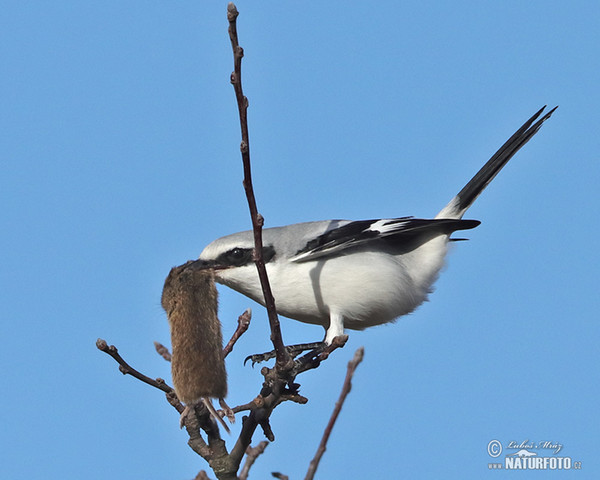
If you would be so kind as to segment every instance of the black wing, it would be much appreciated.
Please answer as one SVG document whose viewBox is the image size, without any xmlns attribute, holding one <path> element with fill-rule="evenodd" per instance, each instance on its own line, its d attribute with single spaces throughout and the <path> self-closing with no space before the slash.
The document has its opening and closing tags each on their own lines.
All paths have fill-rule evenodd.
<svg viewBox="0 0 600 480">
<path fill-rule="evenodd" d="M 417 236 L 435 234 L 450 234 L 455 231 L 475 228 L 481 223 L 476 220 L 448 219 L 417 219 L 410 217 L 401 217 L 403 218 L 354 221 L 330 230 L 310 241 L 294 255 L 292 261 L 301 262 L 325 256 L 374 241 L 385 240 L 397 247 L 401 247 L 413 242 Z"/>
</svg>

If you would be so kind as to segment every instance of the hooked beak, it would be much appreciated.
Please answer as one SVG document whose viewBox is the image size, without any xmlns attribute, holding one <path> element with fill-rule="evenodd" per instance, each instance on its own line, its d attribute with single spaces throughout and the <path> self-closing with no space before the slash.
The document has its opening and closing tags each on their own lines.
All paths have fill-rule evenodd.
<svg viewBox="0 0 600 480">
<path fill-rule="evenodd" d="M 202 270 L 221 270 L 227 268 L 227 266 L 221 265 L 213 260 L 200 260 L 191 261 L 186 262 L 185 270 L 195 271 Z"/>
</svg>

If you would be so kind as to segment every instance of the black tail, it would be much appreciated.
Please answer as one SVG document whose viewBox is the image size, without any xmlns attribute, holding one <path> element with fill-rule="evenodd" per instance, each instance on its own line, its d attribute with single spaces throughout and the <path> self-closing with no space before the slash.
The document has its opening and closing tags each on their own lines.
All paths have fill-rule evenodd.
<svg viewBox="0 0 600 480">
<path fill-rule="evenodd" d="M 480 194 L 506 164 L 517 152 L 523 146 L 536 134 L 541 127 L 544 121 L 546 121 L 558 107 L 554 108 L 538 119 L 546 107 L 546 105 L 537 112 L 515 132 L 452 200 L 438 215 L 436 218 L 460 218 Z"/>
</svg>

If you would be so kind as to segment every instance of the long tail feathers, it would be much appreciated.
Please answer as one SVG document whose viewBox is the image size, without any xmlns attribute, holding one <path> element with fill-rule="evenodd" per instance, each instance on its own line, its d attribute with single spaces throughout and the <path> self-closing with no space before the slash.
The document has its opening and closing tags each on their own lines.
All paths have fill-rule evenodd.
<svg viewBox="0 0 600 480">
<path fill-rule="evenodd" d="M 537 112 L 514 133 L 453 199 L 438 214 L 435 218 L 453 218 L 460 219 L 475 200 L 486 187 L 506 164 L 517 152 L 523 146 L 536 134 L 541 127 L 544 121 L 548 119 L 558 107 L 554 108 L 538 119 L 546 107 L 546 105 Z"/>
</svg>

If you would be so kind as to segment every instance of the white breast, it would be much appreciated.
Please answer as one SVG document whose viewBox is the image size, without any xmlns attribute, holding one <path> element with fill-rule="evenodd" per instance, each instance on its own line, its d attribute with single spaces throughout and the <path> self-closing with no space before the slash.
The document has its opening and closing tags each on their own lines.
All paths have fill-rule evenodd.
<svg viewBox="0 0 600 480">
<path fill-rule="evenodd" d="M 274 261 L 267 264 L 267 270 L 279 314 L 302 322 L 327 326 L 331 313 L 342 314 L 345 328 L 358 329 L 389 322 L 400 316 L 411 312 L 427 298 L 442 266 L 447 249 L 447 235 L 439 235 L 410 252 L 399 255 L 369 251 L 360 251 L 336 257 L 329 257 L 301 263 Z M 246 267 L 220 271 L 215 275 L 218 281 L 264 305 L 264 299 L 254 264 Z"/>
</svg>

